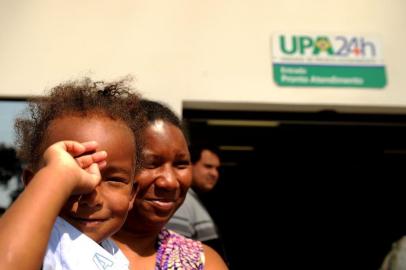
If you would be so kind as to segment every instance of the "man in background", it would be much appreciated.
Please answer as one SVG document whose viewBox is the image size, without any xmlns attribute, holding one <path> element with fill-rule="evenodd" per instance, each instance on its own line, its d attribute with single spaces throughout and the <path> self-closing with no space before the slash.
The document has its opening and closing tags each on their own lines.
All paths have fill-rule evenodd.
<svg viewBox="0 0 406 270">
<path fill-rule="evenodd" d="M 217 227 L 206 208 L 201 201 L 198 195 L 200 193 L 205 193 L 211 191 L 217 183 L 219 178 L 219 172 L 220 162 L 219 151 L 216 147 L 208 145 L 201 145 L 191 148 L 191 158 L 193 175 L 191 188 L 189 190 L 184 202 L 167 224 L 167 228 L 193 239 L 201 241 L 215 249 L 224 259 L 224 250 L 218 234 Z"/>
</svg>

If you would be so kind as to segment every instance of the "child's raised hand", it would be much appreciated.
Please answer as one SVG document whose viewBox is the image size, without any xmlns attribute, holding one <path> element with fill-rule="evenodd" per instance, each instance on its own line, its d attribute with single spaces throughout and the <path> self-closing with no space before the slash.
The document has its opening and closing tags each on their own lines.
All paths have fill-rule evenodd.
<svg viewBox="0 0 406 270">
<path fill-rule="evenodd" d="M 104 151 L 95 152 L 98 143 L 94 141 L 80 143 L 73 141 L 61 141 L 50 146 L 44 153 L 44 158 L 45 166 L 48 166 L 57 170 L 61 170 L 61 173 L 71 178 L 74 186 L 72 195 L 77 194 L 82 194 L 90 192 L 97 186 L 101 179 L 100 170 L 106 166 L 106 161 L 107 153 Z"/>
</svg>

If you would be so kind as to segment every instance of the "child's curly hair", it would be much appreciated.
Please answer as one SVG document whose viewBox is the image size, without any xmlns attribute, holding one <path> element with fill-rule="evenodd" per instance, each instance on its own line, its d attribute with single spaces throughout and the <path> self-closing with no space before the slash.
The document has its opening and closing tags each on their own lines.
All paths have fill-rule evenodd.
<svg viewBox="0 0 406 270">
<path fill-rule="evenodd" d="M 31 99 L 28 107 L 29 118 L 17 118 L 15 124 L 17 151 L 19 158 L 34 169 L 38 166 L 43 150 L 43 143 L 49 124 L 54 120 L 61 117 L 72 115 L 84 116 L 91 115 L 100 115 L 110 117 L 111 119 L 123 121 L 134 132 L 137 148 L 141 143 L 141 134 L 146 122 L 144 114 L 140 106 L 140 96 L 131 90 L 128 78 L 110 83 L 98 82 L 93 82 L 90 78 L 85 78 L 80 80 L 63 83 L 51 89 L 48 96 Z M 136 154 L 137 166 L 139 166 L 138 149 Z"/>
</svg>

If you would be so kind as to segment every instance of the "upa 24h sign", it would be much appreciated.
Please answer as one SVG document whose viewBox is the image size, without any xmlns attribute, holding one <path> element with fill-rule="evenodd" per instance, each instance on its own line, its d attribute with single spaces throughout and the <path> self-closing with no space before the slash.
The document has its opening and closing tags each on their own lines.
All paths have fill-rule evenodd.
<svg viewBox="0 0 406 270">
<path fill-rule="evenodd" d="M 272 40 L 272 48 L 273 72 L 275 82 L 281 86 L 337 87 L 383 88 L 386 84 L 385 67 L 383 63 L 382 47 L 378 39 L 373 37 L 365 36 L 337 35 L 329 35 L 276 34 Z"/>
</svg>

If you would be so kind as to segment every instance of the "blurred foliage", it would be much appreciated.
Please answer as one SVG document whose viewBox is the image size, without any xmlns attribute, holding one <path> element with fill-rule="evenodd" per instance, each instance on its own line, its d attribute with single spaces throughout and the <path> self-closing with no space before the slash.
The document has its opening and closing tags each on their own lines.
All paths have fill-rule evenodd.
<svg viewBox="0 0 406 270">
<path fill-rule="evenodd" d="M 5 186 L 7 186 L 9 182 L 12 178 L 14 176 L 19 176 L 22 170 L 20 161 L 19 160 L 16 155 L 16 151 L 14 148 L 5 146 L 4 144 L 0 144 L 0 161 L 1 159 L 0 168 L 0 185 Z"/>
</svg>

